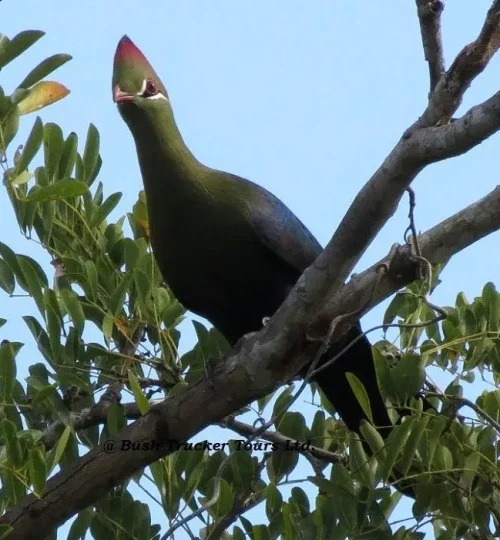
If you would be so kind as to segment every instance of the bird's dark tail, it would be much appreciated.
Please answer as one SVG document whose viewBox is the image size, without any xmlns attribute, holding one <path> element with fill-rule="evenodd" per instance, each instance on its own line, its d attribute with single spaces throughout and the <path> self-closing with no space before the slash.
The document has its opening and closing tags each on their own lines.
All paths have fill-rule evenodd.
<svg viewBox="0 0 500 540">
<path fill-rule="evenodd" d="M 363 336 L 356 341 L 346 352 L 318 374 L 314 379 L 324 394 L 335 408 L 341 418 L 350 430 L 359 433 L 360 426 L 362 419 L 369 420 L 352 389 L 346 377 L 346 373 L 353 373 L 363 385 L 369 398 L 371 412 L 374 424 L 384 439 L 391 433 L 392 425 L 387 409 L 378 386 L 371 346 L 367 338 Z M 362 332 L 359 324 L 352 328 L 342 339 L 331 346 L 321 359 L 318 367 L 324 364 L 342 351 L 347 345 L 360 336 Z"/>
<path fill-rule="evenodd" d="M 370 421 L 352 390 L 345 373 L 353 373 L 363 385 L 369 398 L 371 413 L 374 425 L 384 440 L 388 438 L 394 426 L 389 416 L 387 408 L 378 385 L 371 345 L 367 338 L 363 335 L 347 351 L 330 365 L 313 378 L 327 398 L 332 404 L 343 421 L 350 430 L 357 433 L 361 436 L 360 427 L 362 420 Z M 335 357 L 351 342 L 363 334 L 359 322 L 342 339 L 331 346 L 321 359 L 318 367 Z M 414 498 L 414 488 L 403 480 L 395 487 L 406 495 Z M 362 441 L 368 456 L 373 455 L 367 443 Z M 411 414 L 408 409 L 397 410 L 401 416 Z M 424 411 L 432 407 L 431 403 L 424 399 Z M 392 475 L 394 480 L 402 479 L 395 470 Z"/>
</svg>

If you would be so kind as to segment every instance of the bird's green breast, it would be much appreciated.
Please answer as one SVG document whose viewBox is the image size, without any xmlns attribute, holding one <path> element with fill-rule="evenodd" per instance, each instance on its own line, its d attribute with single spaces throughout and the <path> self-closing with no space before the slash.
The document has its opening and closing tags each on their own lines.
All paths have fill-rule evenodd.
<svg viewBox="0 0 500 540">
<path fill-rule="evenodd" d="M 236 180 L 219 175 L 218 171 L 207 170 L 203 177 L 195 180 L 183 179 L 181 184 L 161 192 L 157 189 L 146 190 L 153 248 L 158 263 L 163 276 L 178 299 L 190 310 L 209 317 L 215 325 L 218 317 L 213 308 L 214 304 L 220 305 L 220 317 L 227 317 L 228 312 L 238 309 L 247 302 L 248 295 L 260 295 L 273 285 L 268 279 L 273 261 L 268 260 L 269 254 L 256 236 L 250 222 L 248 198 L 252 193 L 245 192 L 246 186 L 240 186 Z M 172 184 L 172 178 L 163 185 Z M 284 293 L 279 290 L 280 299 Z"/>
</svg>

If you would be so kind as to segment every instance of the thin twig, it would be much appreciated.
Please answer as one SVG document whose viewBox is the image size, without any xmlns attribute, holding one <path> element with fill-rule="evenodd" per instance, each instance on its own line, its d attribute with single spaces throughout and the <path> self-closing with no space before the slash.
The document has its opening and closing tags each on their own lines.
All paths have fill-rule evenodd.
<svg viewBox="0 0 500 540">
<path fill-rule="evenodd" d="M 432 397 L 436 397 L 442 400 L 449 399 L 453 400 L 458 402 L 457 410 L 464 406 L 471 408 L 477 415 L 481 417 L 491 425 L 500 435 L 500 424 L 489 415 L 477 405 L 468 399 L 458 396 L 449 394 L 445 394 L 430 392 L 426 392 L 426 395 Z"/>
</svg>

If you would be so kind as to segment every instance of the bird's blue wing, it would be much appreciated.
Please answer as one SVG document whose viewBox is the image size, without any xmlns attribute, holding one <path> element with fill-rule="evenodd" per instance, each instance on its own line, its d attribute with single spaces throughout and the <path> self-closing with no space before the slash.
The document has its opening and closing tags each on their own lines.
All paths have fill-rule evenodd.
<svg viewBox="0 0 500 540">
<path fill-rule="evenodd" d="M 280 259 L 299 274 L 312 264 L 322 251 L 322 247 L 312 234 L 300 220 L 284 203 L 271 193 L 259 186 L 254 184 L 257 189 L 253 194 L 251 203 L 250 220 L 256 234 L 260 241 Z"/>
</svg>

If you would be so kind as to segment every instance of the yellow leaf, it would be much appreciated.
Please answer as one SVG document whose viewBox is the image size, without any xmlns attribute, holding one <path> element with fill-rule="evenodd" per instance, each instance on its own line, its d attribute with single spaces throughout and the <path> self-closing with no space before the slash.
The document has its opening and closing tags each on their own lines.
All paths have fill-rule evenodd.
<svg viewBox="0 0 500 540">
<path fill-rule="evenodd" d="M 33 86 L 30 90 L 28 96 L 21 101 L 18 105 L 19 114 L 24 115 L 36 111 L 60 100 L 67 96 L 71 91 L 59 83 L 51 81 L 41 81 Z"/>
<path fill-rule="evenodd" d="M 149 243 L 150 239 L 150 230 L 147 209 L 144 190 L 139 193 L 139 198 L 137 202 L 133 205 L 133 214 L 135 218 L 137 224 L 140 228 L 145 238 Z"/>
</svg>

